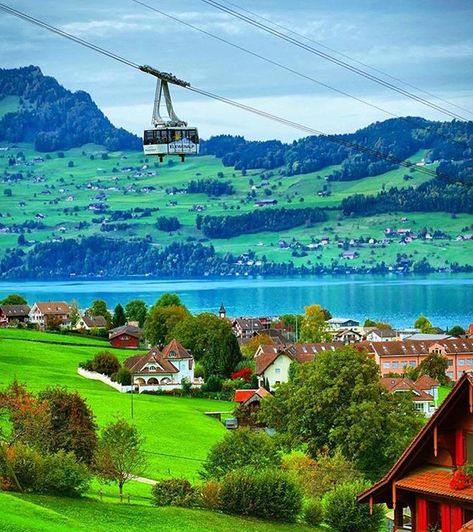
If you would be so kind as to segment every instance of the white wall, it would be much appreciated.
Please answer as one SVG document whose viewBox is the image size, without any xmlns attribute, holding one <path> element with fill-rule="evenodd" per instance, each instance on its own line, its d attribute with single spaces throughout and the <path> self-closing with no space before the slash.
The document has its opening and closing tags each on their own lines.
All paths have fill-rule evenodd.
<svg viewBox="0 0 473 532">
<path fill-rule="evenodd" d="M 288 381 L 289 375 L 289 367 L 292 361 L 287 355 L 281 354 L 264 372 L 264 377 L 268 379 L 269 385 L 272 391 L 275 387 L 277 382 L 283 383 Z"/>
</svg>

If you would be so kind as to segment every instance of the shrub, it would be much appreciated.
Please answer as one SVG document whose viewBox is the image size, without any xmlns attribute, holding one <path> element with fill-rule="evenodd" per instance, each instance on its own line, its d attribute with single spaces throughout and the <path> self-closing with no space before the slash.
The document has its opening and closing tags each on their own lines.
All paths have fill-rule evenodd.
<svg viewBox="0 0 473 532">
<path fill-rule="evenodd" d="M 199 501 L 201 505 L 205 508 L 215 511 L 219 510 L 221 506 L 220 497 L 222 485 L 219 481 L 211 480 L 205 484 L 200 487 L 199 496 Z"/>
<path fill-rule="evenodd" d="M 131 385 L 131 374 L 128 368 L 122 367 L 116 372 L 114 380 L 120 384 L 126 386 Z"/>
<path fill-rule="evenodd" d="M 61 450 L 58 453 L 44 456 L 41 480 L 37 490 L 46 493 L 55 494 L 64 496 L 75 497 L 82 495 L 88 488 L 90 480 L 90 474 L 84 463 L 77 462 L 73 453 Z"/>
<path fill-rule="evenodd" d="M 157 482 L 152 489 L 153 503 L 157 506 L 188 506 L 192 504 L 194 493 L 194 489 L 187 479 L 170 479 Z"/>
<path fill-rule="evenodd" d="M 323 517 L 323 510 L 322 503 L 320 499 L 311 499 L 305 503 L 303 512 L 303 516 L 304 520 L 308 525 L 316 527 L 322 523 Z"/>
<path fill-rule="evenodd" d="M 248 430 L 240 430 L 227 433 L 223 440 L 212 447 L 203 466 L 203 470 L 200 474 L 203 479 L 219 479 L 227 473 L 231 471 L 245 467 L 255 468 L 253 469 L 277 468 L 281 462 L 281 458 L 271 437 L 263 432 L 252 432 Z"/>
<path fill-rule="evenodd" d="M 384 513 L 383 508 L 378 505 L 374 506 L 373 512 L 370 516 L 369 505 L 357 503 L 357 495 L 371 485 L 363 481 L 355 481 L 342 484 L 336 487 L 325 495 L 323 501 L 325 518 L 325 522 L 330 526 L 340 532 L 357 532 L 361 530 L 365 532 L 379 532 L 384 519 Z"/>
<path fill-rule="evenodd" d="M 267 519 L 278 520 L 295 521 L 302 508 L 302 493 L 293 481 L 282 471 L 271 469 L 262 470 L 257 472 L 249 469 L 242 469 L 227 474 L 223 479 L 220 497 L 221 507 L 224 511 L 237 514 L 250 515 Z"/>
<path fill-rule="evenodd" d="M 13 446 L 5 447 L 5 454 L 1 453 L 0 466 L 0 477 L 7 479 L 6 482 L 14 491 L 18 488 L 10 471 L 13 471 L 22 490 L 27 491 L 35 491 L 39 485 L 42 469 L 42 458 L 39 452 L 25 445 L 19 443 Z"/>
<path fill-rule="evenodd" d="M 106 351 L 101 351 L 95 355 L 92 364 L 93 370 L 99 373 L 106 375 L 110 377 L 120 369 L 120 363 L 117 358 L 113 353 Z"/>
<path fill-rule="evenodd" d="M 231 379 L 233 380 L 237 380 L 241 379 L 248 383 L 249 382 L 250 382 L 252 377 L 253 371 L 253 369 L 249 367 L 245 367 L 231 374 Z"/>
<path fill-rule="evenodd" d="M 87 361 L 79 363 L 79 367 L 84 369 L 85 370 L 90 371 L 94 371 L 94 367 L 93 362 L 92 360 L 87 360 Z"/>
<path fill-rule="evenodd" d="M 202 387 L 202 390 L 208 392 L 218 392 L 222 390 L 222 382 L 220 378 L 218 376 L 214 375 L 210 375 L 207 379 L 205 383 Z"/>
<path fill-rule="evenodd" d="M 201 363 L 200 362 L 196 362 L 194 372 L 194 376 L 196 379 L 199 378 L 204 378 L 204 369 Z"/>
</svg>

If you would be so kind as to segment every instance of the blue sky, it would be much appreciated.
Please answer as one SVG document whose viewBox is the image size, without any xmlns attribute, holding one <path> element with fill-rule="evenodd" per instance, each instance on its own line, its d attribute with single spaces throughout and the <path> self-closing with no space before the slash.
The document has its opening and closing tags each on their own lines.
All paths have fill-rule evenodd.
<svg viewBox="0 0 473 532">
<path fill-rule="evenodd" d="M 74 1 L 40 0 L 9 0 L 12 6 L 135 61 L 172 72 L 199 87 L 305 124 L 328 133 L 353 131 L 377 120 L 384 120 L 388 115 L 323 88 L 238 51 L 135 4 L 129 0 Z M 469 0 L 398 0 L 394 2 L 367 0 L 293 0 L 289 2 L 262 0 L 231 0 L 236 4 L 256 12 L 322 43 L 473 111 L 473 2 Z M 86 89 L 114 123 L 138 133 L 149 124 L 155 83 L 152 78 L 10 16 L 0 12 L 0 65 L 5 68 L 34 64 L 72 90 Z M 443 115 L 266 34 L 197 0 L 143 0 L 159 9 L 368 101 L 398 115 L 418 115 L 436 119 L 449 119 Z M 203 137 L 220 133 L 244 134 L 247 138 L 290 140 L 302 136 L 299 132 L 181 90 L 175 90 L 173 94 L 177 114 L 199 128 Z"/>
</svg>

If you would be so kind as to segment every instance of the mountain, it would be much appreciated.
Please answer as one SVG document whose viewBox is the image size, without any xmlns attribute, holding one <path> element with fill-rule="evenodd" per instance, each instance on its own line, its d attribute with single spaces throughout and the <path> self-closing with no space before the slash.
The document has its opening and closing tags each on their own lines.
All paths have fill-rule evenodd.
<svg viewBox="0 0 473 532">
<path fill-rule="evenodd" d="M 141 149 L 141 139 L 121 128 L 114 127 L 93 101 L 88 93 L 82 91 L 72 92 L 66 89 L 50 76 L 45 76 L 37 65 L 13 69 L 0 69 L 0 102 L 5 101 L 10 102 L 11 110 L 0 117 L 0 140 L 12 142 L 33 142 L 37 151 L 46 152 L 68 149 L 90 143 L 103 145 L 109 150 L 130 149 Z"/>
</svg>

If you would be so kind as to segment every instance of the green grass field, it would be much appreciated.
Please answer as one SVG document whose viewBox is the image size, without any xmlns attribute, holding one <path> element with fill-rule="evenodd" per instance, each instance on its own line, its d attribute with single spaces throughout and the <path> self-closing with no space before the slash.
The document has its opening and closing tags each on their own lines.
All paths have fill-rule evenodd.
<svg viewBox="0 0 473 532">
<path fill-rule="evenodd" d="M 31 336 L 42 335 L 47 338 L 52 337 L 57 341 L 61 340 L 61 335 L 52 335 L 27 331 L 15 331 L 0 328 L 0 388 L 7 386 L 14 378 L 27 385 L 30 390 L 38 391 L 48 386 L 60 385 L 80 392 L 94 411 L 98 424 L 102 426 L 119 415 L 136 424 L 145 441 L 145 446 L 148 462 L 144 476 L 154 479 L 169 477 L 185 477 L 192 481 L 197 480 L 199 469 L 210 447 L 224 436 L 225 428 L 216 420 L 203 414 L 207 411 L 229 411 L 233 409 L 233 403 L 212 400 L 143 395 L 122 394 L 102 383 L 85 379 L 77 374 L 78 363 L 91 358 L 102 348 L 102 344 L 95 347 L 81 346 L 79 342 L 76 346 L 34 342 L 26 340 Z M 113 350 L 120 360 L 137 353 L 126 350 Z M 131 421 L 131 402 L 133 398 L 134 417 Z M 64 340 L 70 342 L 73 336 L 63 335 Z M 12 333 L 18 335 L 17 339 L 11 339 Z"/>
<path fill-rule="evenodd" d="M 141 152 L 106 152 L 101 146 L 87 145 L 64 152 L 64 157 L 60 158 L 57 153 L 47 154 L 35 152 L 28 143 L 0 152 L 0 174 L 22 173 L 24 180 L 16 182 L 4 182 L 0 187 L 3 216 L 0 223 L 9 226 L 35 220 L 36 215 L 41 214 L 44 227 L 32 230 L 24 235 L 31 244 L 60 237 L 75 238 L 99 233 L 114 238 L 122 238 L 151 236 L 154 245 L 166 245 L 176 240 L 197 239 L 203 235 L 195 229 L 196 205 L 204 206 L 204 214 L 232 215 L 253 210 L 255 199 L 267 198 L 264 186 L 256 190 L 256 198 L 247 198 L 253 185 L 260 185 L 262 170 L 250 170 L 246 175 L 222 165 L 221 161 L 211 156 L 188 158 L 184 164 L 173 161 L 161 163 L 145 158 Z M 386 227 L 409 227 L 413 230 L 425 227 L 446 231 L 453 241 L 416 241 L 406 246 L 395 243 L 385 248 L 361 248 L 357 260 L 346 262 L 355 266 L 384 262 L 392 263 L 398 253 L 411 254 L 415 260 L 426 256 L 433 266 L 445 266 L 447 262 L 470 263 L 473 243 L 453 240 L 461 233 L 471 231 L 473 216 L 461 214 L 456 219 L 445 213 L 409 213 L 407 225 L 401 225 L 402 213 L 390 214 L 345 220 L 337 209 L 330 213 L 330 220 L 310 228 L 300 227 L 279 233 L 262 233 L 212 241 L 218 253 L 230 251 L 238 255 L 249 250 L 255 252 L 257 257 L 280 262 L 292 261 L 297 265 L 318 263 L 329 264 L 331 260 L 340 258 L 341 251 L 333 241 L 325 248 L 300 258 L 292 257 L 292 249 L 278 249 L 279 238 L 306 243 L 325 235 L 353 238 L 370 236 L 380 240 Z M 337 207 L 344 198 L 356 193 L 375 194 L 384 188 L 410 186 L 417 186 L 429 178 L 414 169 L 412 173 L 402 168 L 380 175 L 347 182 L 326 182 L 325 178 L 338 166 L 329 166 L 317 172 L 293 176 L 280 176 L 277 168 L 269 180 L 270 197 L 278 200 L 278 207 Z M 124 220 L 131 226 L 123 230 L 101 233 L 99 220 L 104 216 L 88 209 L 90 203 L 105 201 L 113 211 L 131 209 L 137 207 L 160 208 L 149 217 Z M 183 194 L 171 195 L 165 190 L 171 187 L 183 188 L 191 179 L 216 178 L 219 173 L 234 186 L 235 194 L 216 198 L 201 194 Z M 159 231 L 155 226 L 157 216 L 177 216 L 183 225 L 175 234 Z M 0 241 L 0 256 L 17 244 L 19 232 L 4 232 Z M 18 158 L 16 166 L 9 166 L 9 159 L 21 152 L 25 159 Z M 424 149 L 409 157 L 414 163 L 425 156 Z M 0 102 L 0 109 L 13 108 L 17 101 Z M 317 196 L 325 184 L 331 192 L 326 198 Z M 403 178 L 407 172 L 412 179 L 407 182 Z M 4 194 L 5 189 L 11 190 L 11 197 Z M 105 193 L 105 200 L 96 198 Z"/>
</svg>

